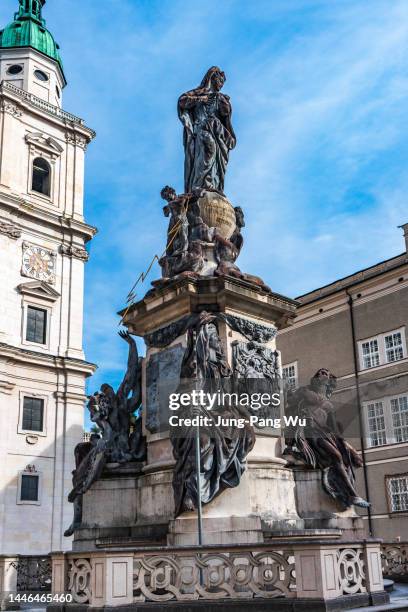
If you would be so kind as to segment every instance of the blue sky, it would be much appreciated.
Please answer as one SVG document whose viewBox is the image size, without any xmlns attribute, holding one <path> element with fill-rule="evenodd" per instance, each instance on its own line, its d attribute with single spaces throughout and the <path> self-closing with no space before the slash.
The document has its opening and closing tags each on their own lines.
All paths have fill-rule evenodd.
<svg viewBox="0 0 408 612">
<path fill-rule="evenodd" d="M 161 187 L 169 183 L 182 192 L 183 172 L 182 129 L 175 110 L 179 94 L 198 85 L 206 69 L 216 63 L 228 74 L 224 91 L 232 97 L 233 122 L 239 143 L 230 158 L 225 191 L 234 205 L 241 205 L 246 214 L 245 245 L 238 263 L 243 270 L 262 276 L 274 291 L 293 297 L 403 251 L 402 231 L 396 226 L 408 221 L 407 197 L 408 191 L 408 1 L 397 0 L 163 0 L 48 0 L 44 12 L 48 26 L 59 42 L 69 84 L 64 93 L 64 108 L 84 118 L 99 135 L 88 151 L 86 170 L 86 219 L 100 230 L 91 247 L 91 258 L 86 270 L 85 343 L 87 358 L 100 366 L 88 389 L 94 391 L 105 380 L 117 385 L 126 363 L 126 346 L 117 335 L 118 323 L 117 310 L 124 305 L 128 291 L 139 274 L 164 247 L 167 222 L 162 215 Z M 1 0 L 0 23 L 5 25 L 11 18 L 18 0 Z M 159 272 L 157 265 L 137 294 L 141 298 Z"/>
</svg>

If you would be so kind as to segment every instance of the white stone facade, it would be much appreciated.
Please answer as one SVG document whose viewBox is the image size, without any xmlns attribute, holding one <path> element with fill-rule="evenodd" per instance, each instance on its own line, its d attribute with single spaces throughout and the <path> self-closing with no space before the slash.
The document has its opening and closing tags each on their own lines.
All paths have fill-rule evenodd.
<svg viewBox="0 0 408 612">
<path fill-rule="evenodd" d="M 65 80 L 58 64 L 33 49 L 0 49 L 0 262 L 1 278 L 0 305 L 0 554 L 42 555 L 51 551 L 70 548 L 70 542 L 63 537 L 63 531 L 71 522 L 72 506 L 67 501 L 74 461 L 74 446 L 82 440 L 86 377 L 93 373 L 95 366 L 85 361 L 82 344 L 84 266 L 88 257 L 84 245 L 94 236 L 96 229 L 84 223 L 83 209 L 84 158 L 86 147 L 95 135 L 81 120 L 61 110 L 61 93 Z M 27 314 L 30 307 L 45 313 L 46 321 L 44 342 L 27 339 Z M 23 421 L 24 397 L 42 400 L 42 425 L 31 431 Z M 34 160 L 43 159 L 49 169 L 48 194 L 35 191 L 32 180 Z M 21 499 L 21 482 L 24 475 L 38 476 L 38 500 Z M 24 68 L 15 79 L 9 78 L 8 69 L 11 64 L 21 64 Z M 38 68 L 50 77 L 45 86 L 32 75 Z"/>
</svg>

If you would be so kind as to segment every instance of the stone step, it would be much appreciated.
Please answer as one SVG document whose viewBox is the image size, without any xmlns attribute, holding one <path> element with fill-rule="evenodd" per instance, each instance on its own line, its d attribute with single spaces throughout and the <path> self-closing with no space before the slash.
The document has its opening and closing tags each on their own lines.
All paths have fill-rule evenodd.
<svg viewBox="0 0 408 612">
<path fill-rule="evenodd" d="M 408 599 L 403 600 L 391 602 L 388 604 L 376 606 L 371 606 L 360 608 L 354 608 L 348 611 L 351 612 L 386 612 L 390 611 L 397 612 L 408 612 Z"/>
</svg>

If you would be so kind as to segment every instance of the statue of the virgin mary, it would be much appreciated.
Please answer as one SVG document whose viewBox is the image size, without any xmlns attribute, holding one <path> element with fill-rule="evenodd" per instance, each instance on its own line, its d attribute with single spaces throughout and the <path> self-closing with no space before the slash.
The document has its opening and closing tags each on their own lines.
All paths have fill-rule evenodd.
<svg viewBox="0 0 408 612">
<path fill-rule="evenodd" d="M 178 102 L 178 115 L 184 127 L 185 168 L 185 193 L 190 193 L 197 189 L 213 190 L 223 194 L 226 168 L 228 163 L 229 153 L 236 145 L 236 139 L 231 122 L 232 110 L 229 97 L 220 92 L 225 82 L 225 74 L 217 67 L 212 67 L 206 73 L 199 87 L 181 95 Z"/>
</svg>

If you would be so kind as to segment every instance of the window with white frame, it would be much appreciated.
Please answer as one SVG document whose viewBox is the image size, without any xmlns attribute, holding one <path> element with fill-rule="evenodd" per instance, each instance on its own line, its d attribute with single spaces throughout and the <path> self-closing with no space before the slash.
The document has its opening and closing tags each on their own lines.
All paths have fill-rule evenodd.
<svg viewBox="0 0 408 612">
<path fill-rule="evenodd" d="M 23 417 L 22 426 L 23 430 L 27 431 L 31 431 L 42 432 L 44 427 L 43 423 L 44 419 L 44 399 L 40 398 L 26 396 L 23 400 Z"/>
<path fill-rule="evenodd" d="M 287 384 L 289 389 L 293 390 L 296 389 L 298 376 L 297 369 L 297 362 L 292 362 L 294 363 L 288 364 L 283 366 L 283 377 Z"/>
<path fill-rule="evenodd" d="M 47 333 L 47 311 L 43 309 L 32 306 L 28 306 L 27 309 L 26 334 L 26 341 L 44 345 L 47 341 L 46 331 Z"/>
<path fill-rule="evenodd" d="M 402 396 L 395 398 L 391 398 L 391 409 L 392 423 L 395 437 L 397 442 L 402 442 L 408 440 L 408 396 Z"/>
<path fill-rule="evenodd" d="M 390 476 L 386 477 L 386 484 L 388 491 L 389 504 L 391 512 L 401 512 L 408 511 L 408 474 L 399 474 L 401 475 Z"/>
<path fill-rule="evenodd" d="M 399 443 L 408 441 L 408 395 L 399 395 L 401 396 L 383 398 L 379 400 L 365 403 L 365 413 L 367 444 L 370 447 L 374 447 L 389 444 Z"/>
<path fill-rule="evenodd" d="M 18 433 L 24 435 L 32 435 L 43 437 L 47 436 L 47 418 L 48 394 L 29 391 L 21 390 L 19 394 L 19 408 Z"/>
<path fill-rule="evenodd" d="M 384 339 L 386 354 L 386 359 L 387 363 L 403 359 L 404 355 L 402 339 L 402 335 L 400 331 L 385 335 Z"/>
<path fill-rule="evenodd" d="M 361 344 L 363 364 L 363 368 L 369 368 L 374 367 L 380 365 L 380 359 L 378 343 L 378 339 L 375 339 L 366 341 Z"/>
<path fill-rule="evenodd" d="M 387 443 L 385 423 L 383 402 L 374 402 L 367 405 L 367 418 L 369 442 L 369 446 L 376 446 L 383 445 Z"/>
<path fill-rule="evenodd" d="M 405 329 L 401 328 L 373 337 L 358 342 L 361 369 L 367 369 L 394 362 L 403 359 L 407 356 L 405 336 Z"/>
<path fill-rule="evenodd" d="M 25 470 L 19 473 L 18 484 L 18 489 L 17 504 L 27 504 L 40 505 L 41 485 L 42 477 L 41 473 L 37 472 L 35 466 L 28 466 Z"/>
<path fill-rule="evenodd" d="M 22 305 L 22 344 L 49 349 L 50 347 L 50 343 L 52 308 L 44 303 L 45 305 L 33 303 L 23 300 Z"/>
</svg>

